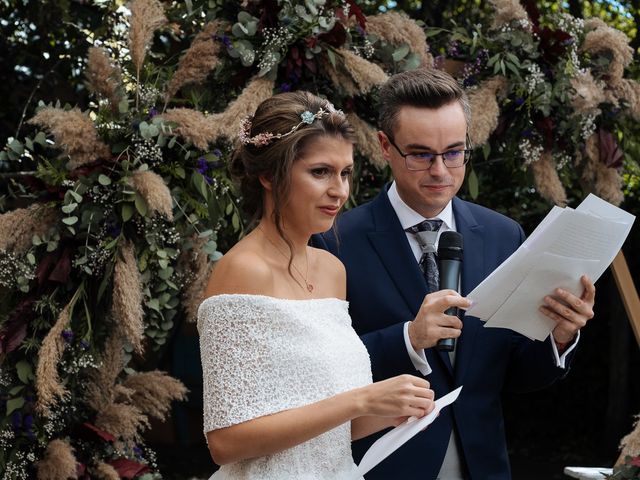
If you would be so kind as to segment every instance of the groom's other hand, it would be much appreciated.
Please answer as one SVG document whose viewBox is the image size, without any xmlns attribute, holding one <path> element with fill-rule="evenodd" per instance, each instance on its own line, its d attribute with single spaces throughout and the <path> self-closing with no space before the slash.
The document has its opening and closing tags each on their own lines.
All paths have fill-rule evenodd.
<svg viewBox="0 0 640 480">
<path fill-rule="evenodd" d="M 451 307 L 457 307 L 465 309 L 470 307 L 471 301 L 462 296 L 454 290 L 441 290 L 436 292 L 426 295 L 415 319 L 409 323 L 408 331 L 410 340 L 412 345 L 415 350 L 419 350 L 433 347 L 437 344 L 438 340 L 445 338 L 456 338 L 460 336 L 463 323 L 458 317 L 443 313 Z"/>
</svg>

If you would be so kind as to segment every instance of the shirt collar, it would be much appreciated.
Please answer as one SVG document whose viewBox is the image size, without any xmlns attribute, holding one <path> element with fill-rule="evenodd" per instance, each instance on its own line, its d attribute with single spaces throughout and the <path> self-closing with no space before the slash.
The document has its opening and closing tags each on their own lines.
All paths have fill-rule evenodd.
<svg viewBox="0 0 640 480">
<path fill-rule="evenodd" d="M 426 219 L 420 214 L 407 205 L 401 198 L 399 195 L 395 181 L 393 181 L 387 193 L 389 201 L 399 220 L 403 229 L 406 229 L 419 223 Z M 452 201 L 450 200 L 443 210 L 437 215 L 428 219 L 438 219 L 443 221 L 447 229 L 453 230 L 455 228 L 454 223 L 452 205 Z"/>
</svg>

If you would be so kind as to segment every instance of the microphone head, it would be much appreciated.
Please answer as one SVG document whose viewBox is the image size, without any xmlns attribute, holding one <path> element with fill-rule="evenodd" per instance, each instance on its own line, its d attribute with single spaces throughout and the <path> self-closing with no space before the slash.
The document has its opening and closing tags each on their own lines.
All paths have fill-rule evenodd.
<svg viewBox="0 0 640 480">
<path fill-rule="evenodd" d="M 438 244 L 438 250 L 437 252 L 438 258 L 445 259 L 462 260 L 463 250 L 463 237 L 459 232 L 451 231 L 446 231 L 441 234 Z"/>
</svg>

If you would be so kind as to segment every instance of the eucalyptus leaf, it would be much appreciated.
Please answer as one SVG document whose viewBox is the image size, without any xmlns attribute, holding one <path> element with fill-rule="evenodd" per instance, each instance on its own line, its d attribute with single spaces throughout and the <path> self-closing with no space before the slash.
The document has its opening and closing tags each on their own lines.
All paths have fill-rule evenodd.
<svg viewBox="0 0 640 480">
<path fill-rule="evenodd" d="M 75 210 L 77 208 L 78 204 L 74 202 L 75 203 L 72 203 L 65 205 L 62 206 L 61 209 L 63 213 L 69 214 Z"/>
<path fill-rule="evenodd" d="M 79 203 L 82 202 L 82 196 L 75 191 L 73 190 L 68 190 L 69 195 L 71 195 L 75 201 Z"/>
<path fill-rule="evenodd" d="M 67 225 L 73 225 L 77 223 L 78 221 L 78 217 L 76 216 L 69 216 L 71 217 L 66 217 L 62 219 L 62 222 Z"/>
<path fill-rule="evenodd" d="M 111 184 L 111 179 L 107 176 L 103 174 L 100 174 L 98 177 L 98 181 L 101 185 L 106 186 Z"/>
<path fill-rule="evenodd" d="M 410 51 L 410 50 L 409 46 L 405 44 L 401 46 L 394 51 L 392 55 L 394 62 L 398 62 L 404 58 Z"/>
<path fill-rule="evenodd" d="M 141 216 L 146 216 L 148 211 L 148 209 L 147 204 L 145 200 L 141 195 L 137 194 L 136 193 L 134 202 L 136 209 Z"/>
<path fill-rule="evenodd" d="M 17 398 L 11 399 L 6 402 L 6 414 L 5 414 L 7 417 L 16 410 L 20 409 L 24 406 L 25 400 L 22 396 Z"/>
<path fill-rule="evenodd" d="M 479 194 L 479 184 L 477 174 L 476 176 L 475 170 L 471 169 L 468 178 L 468 186 L 470 195 L 472 199 L 476 200 Z"/>
<path fill-rule="evenodd" d="M 22 383 L 27 384 L 29 383 L 29 380 L 33 379 L 33 373 L 31 365 L 25 360 L 21 360 L 16 364 L 16 368 L 18 377 Z"/>
<path fill-rule="evenodd" d="M 24 147 L 22 143 L 18 140 L 17 139 L 13 139 L 8 145 L 9 148 L 18 155 L 22 155 L 24 152 Z"/>
<path fill-rule="evenodd" d="M 134 210 L 132 205 L 129 203 L 123 203 L 122 206 L 122 218 L 123 222 L 126 222 L 132 218 Z"/>
</svg>

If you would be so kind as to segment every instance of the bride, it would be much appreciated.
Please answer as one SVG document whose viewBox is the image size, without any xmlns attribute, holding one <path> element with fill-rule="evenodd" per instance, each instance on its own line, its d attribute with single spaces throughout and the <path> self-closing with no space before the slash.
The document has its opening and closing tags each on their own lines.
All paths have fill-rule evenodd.
<svg viewBox="0 0 640 480">
<path fill-rule="evenodd" d="M 422 417 L 433 409 L 433 393 L 427 381 L 407 374 L 372 384 L 369 354 L 352 328 L 347 305 L 345 271 L 340 261 L 328 252 L 307 246 L 311 235 L 330 229 L 338 212 L 348 198 L 353 167 L 353 131 L 341 111 L 336 111 L 330 103 L 305 91 L 277 95 L 261 103 L 252 119 L 244 120 L 239 145 L 232 162 L 232 172 L 241 184 L 243 206 L 253 215 L 256 227 L 219 261 L 210 279 L 198 315 L 204 391 L 204 429 L 212 458 L 222 467 L 211 479 L 328 479 L 355 478 L 350 442 L 403 421 L 410 416 Z"/>
</svg>

